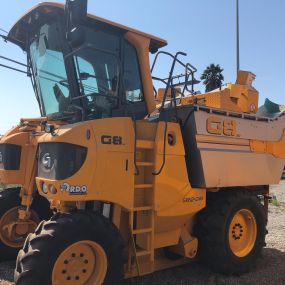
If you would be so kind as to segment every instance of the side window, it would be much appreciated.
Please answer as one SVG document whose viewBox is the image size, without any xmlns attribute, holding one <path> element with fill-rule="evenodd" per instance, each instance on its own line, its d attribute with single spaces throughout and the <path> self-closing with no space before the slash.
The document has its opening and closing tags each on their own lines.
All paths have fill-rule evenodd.
<svg viewBox="0 0 285 285">
<path fill-rule="evenodd" d="M 106 117 L 111 117 L 113 109 L 117 108 L 118 103 L 117 91 L 118 87 L 119 67 L 117 57 L 109 52 L 90 48 L 85 48 L 78 51 L 74 56 L 74 61 L 76 68 L 78 85 L 79 85 L 82 98 L 82 103 L 86 109 L 86 114 L 90 119 Z"/>
<path fill-rule="evenodd" d="M 130 102 L 140 102 L 144 101 L 143 92 L 141 81 L 139 65 L 136 51 L 134 47 L 129 43 L 125 40 L 124 47 L 124 86 L 125 88 L 126 100 Z"/>
<path fill-rule="evenodd" d="M 79 82 L 80 86 L 81 92 L 87 95 L 91 94 L 95 92 L 98 93 L 98 88 L 96 76 L 96 73 L 94 69 L 90 63 L 82 58 L 77 56 L 74 57 L 77 68 L 76 67 L 77 74 L 77 78 L 80 78 Z"/>
</svg>

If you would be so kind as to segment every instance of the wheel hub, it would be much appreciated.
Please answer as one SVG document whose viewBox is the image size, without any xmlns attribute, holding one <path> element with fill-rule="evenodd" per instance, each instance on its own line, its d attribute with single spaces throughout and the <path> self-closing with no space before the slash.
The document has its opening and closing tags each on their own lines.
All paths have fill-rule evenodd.
<svg viewBox="0 0 285 285">
<path fill-rule="evenodd" d="M 234 240 L 238 240 L 242 238 L 243 236 L 243 227 L 242 225 L 238 223 L 239 224 L 235 224 L 232 229 L 232 236 Z"/>
<path fill-rule="evenodd" d="M 241 257 L 247 256 L 253 248 L 255 244 L 257 233 L 257 226 L 255 218 L 253 214 L 250 210 L 246 209 L 240 209 L 233 217 L 229 229 L 229 244 L 232 251 L 236 256 Z"/>
<path fill-rule="evenodd" d="M 81 241 L 70 246 L 60 254 L 54 266 L 52 275 L 53 285 L 69 284 L 72 285 L 86 285 L 101 284 L 104 280 L 107 270 L 107 259 L 104 251 L 101 246 L 94 242 L 88 241 Z"/>
<path fill-rule="evenodd" d="M 25 238 L 29 233 L 34 231 L 39 221 L 38 215 L 33 211 L 31 211 L 30 220 L 19 220 L 19 207 L 14 207 L 6 212 L 2 217 L 0 221 L 0 238 L 3 243 L 10 247 L 16 248 L 20 248 L 23 246 Z"/>
</svg>

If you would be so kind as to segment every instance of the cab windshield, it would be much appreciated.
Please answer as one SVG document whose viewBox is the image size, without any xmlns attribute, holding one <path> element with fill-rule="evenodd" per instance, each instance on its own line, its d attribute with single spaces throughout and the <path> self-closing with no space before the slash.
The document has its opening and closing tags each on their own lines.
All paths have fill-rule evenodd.
<svg viewBox="0 0 285 285">
<path fill-rule="evenodd" d="M 72 50 L 67 41 L 59 23 L 55 21 L 51 23 L 44 23 L 34 35 L 31 41 L 29 51 L 35 88 L 38 95 L 43 116 L 49 116 L 54 118 L 73 121 L 97 119 L 111 117 L 115 114 L 120 116 L 125 115 L 124 105 L 141 105 L 142 118 L 146 113 L 138 60 L 135 48 L 123 38 L 123 34 L 105 28 L 83 27 L 84 41 L 79 47 Z"/>
<path fill-rule="evenodd" d="M 74 98 L 71 100 L 81 99 L 87 119 L 91 119 L 108 117 L 112 116 L 113 109 L 117 108 L 119 100 L 118 93 L 119 82 L 120 40 L 119 36 L 101 30 L 97 30 L 84 27 L 83 30 L 85 38 L 85 43 L 79 48 L 67 56 L 67 58 L 72 58 L 75 66 L 76 72 L 77 83 L 79 87 L 80 96 Z"/>
<path fill-rule="evenodd" d="M 59 30 L 56 23 L 48 24 L 43 25 L 35 36 L 30 46 L 30 55 L 37 89 L 43 114 L 45 116 L 51 115 L 68 111 L 68 107 L 70 106 L 71 98 L 64 59 L 64 56 L 62 52 L 61 40 Z"/>
</svg>

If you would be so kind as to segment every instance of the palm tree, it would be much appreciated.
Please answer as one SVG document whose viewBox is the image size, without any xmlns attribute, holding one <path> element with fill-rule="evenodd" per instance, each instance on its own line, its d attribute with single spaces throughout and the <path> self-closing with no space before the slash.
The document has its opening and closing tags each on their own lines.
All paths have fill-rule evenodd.
<svg viewBox="0 0 285 285">
<path fill-rule="evenodd" d="M 224 77 L 222 74 L 223 70 L 218 63 L 217 65 L 214 64 L 210 64 L 210 65 L 206 67 L 206 68 L 201 76 L 201 80 L 204 80 L 203 83 L 206 86 L 205 91 L 208 92 L 221 87 L 224 79 Z"/>
</svg>

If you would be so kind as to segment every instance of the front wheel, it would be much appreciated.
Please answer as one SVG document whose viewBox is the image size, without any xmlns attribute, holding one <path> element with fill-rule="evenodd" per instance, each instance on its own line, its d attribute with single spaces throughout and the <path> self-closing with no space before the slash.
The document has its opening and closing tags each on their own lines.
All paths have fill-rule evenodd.
<svg viewBox="0 0 285 285">
<path fill-rule="evenodd" d="M 31 215 L 29 223 L 23 222 L 19 222 L 19 216 L 18 212 L 21 207 L 20 188 L 10 188 L 0 192 L 0 261 L 5 261 L 15 259 L 20 249 L 23 246 L 25 239 L 30 232 L 33 232 L 38 223 L 43 219 L 47 219 L 51 217 L 52 211 L 51 213 L 49 202 L 44 198 L 40 196 L 36 193 L 31 207 Z"/>
<path fill-rule="evenodd" d="M 199 246 L 198 253 L 204 263 L 217 272 L 229 275 L 233 274 L 238 275 L 246 272 L 252 269 L 265 243 L 266 225 L 266 219 L 264 210 L 258 198 L 249 192 L 236 190 L 238 191 L 223 191 L 220 193 L 211 193 L 207 200 L 207 207 L 199 215 L 196 226 L 196 234 L 199 240 Z"/>
<path fill-rule="evenodd" d="M 123 275 L 123 244 L 122 239 L 118 230 L 110 221 L 101 215 L 95 213 L 83 212 L 79 212 L 71 214 L 57 214 L 49 221 L 40 223 L 34 234 L 29 235 L 23 248 L 19 253 L 16 264 L 15 277 L 15 285 L 60 285 L 64 284 L 81 285 L 118 285 Z"/>
</svg>

